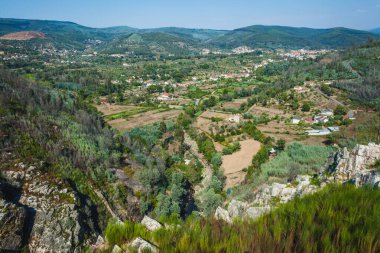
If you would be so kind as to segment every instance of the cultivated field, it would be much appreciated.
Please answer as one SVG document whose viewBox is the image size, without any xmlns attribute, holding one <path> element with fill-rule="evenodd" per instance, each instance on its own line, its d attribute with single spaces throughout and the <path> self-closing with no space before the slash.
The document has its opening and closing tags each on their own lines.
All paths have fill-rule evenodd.
<svg viewBox="0 0 380 253">
<path fill-rule="evenodd" d="M 152 124 L 166 120 L 173 119 L 179 116 L 179 114 L 183 111 L 179 110 L 170 110 L 168 111 L 161 112 L 157 111 L 152 111 L 146 112 L 139 114 L 137 114 L 126 119 L 122 118 L 109 121 L 108 122 L 111 126 L 119 130 L 119 131 L 123 131 L 137 127 L 140 127 L 146 125 Z"/>
<path fill-rule="evenodd" d="M 258 116 L 262 114 L 267 114 L 270 116 L 275 116 L 277 115 L 282 116 L 288 117 L 292 116 L 287 114 L 282 110 L 276 109 L 268 107 L 263 107 L 254 105 L 247 111 L 250 113 L 254 115 Z"/>
<path fill-rule="evenodd" d="M 226 181 L 225 188 L 227 189 L 234 186 L 241 184 L 244 180 L 245 175 L 246 173 L 242 170 L 251 165 L 253 158 L 260 148 L 261 143 L 252 139 L 248 139 L 240 142 L 241 148 L 240 150 L 230 155 L 223 156 L 222 159 L 223 160 L 222 167 L 224 171 L 224 175 L 226 176 Z"/>
<path fill-rule="evenodd" d="M 106 104 L 102 104 L 100 105 L 96 105 L 97 110 L 101 112 L 102 114 L 106 116 L 115 114 L 130 110 L 141 108 L 141 107 L 130 105 L 124 105 Z"/>
<path fill-rule="evenodd" d="M 280 139 L 284 139 L 288 145 L 289 144 L 296 141 L 304 144 L 313 145 L 323 145 L 326 140 L 326 136 L 306 136 L 301 134 L 305 131 L 299 128 L 299 126 L 295 125 L 286 124 L 283 122 L 277 123 L 276 121 L 272 121 L 267 124 L 258 125 L 257 128 L 261 131 L 267 136 L 271 137 L 277 140 Z"/>
<path fill-rule="evenodd" d="M 247 102 L 247 99 L 237 99 L 231 102 L 227 102 L 223 103 L 223 107 L 225 108 L 229 108 L 238 109 L 240 108 L 242 104 Z"/>
</svg>

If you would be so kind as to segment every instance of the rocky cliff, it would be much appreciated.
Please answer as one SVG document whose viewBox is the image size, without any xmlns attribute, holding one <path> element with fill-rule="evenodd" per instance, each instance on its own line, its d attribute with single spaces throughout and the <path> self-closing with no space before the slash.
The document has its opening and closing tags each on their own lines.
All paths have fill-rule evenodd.
<svg viewBox="0 0 380 253">
<path fill-rule="evenodd" d="M 350 152 L 345 148 L 336 153 L 334 157 L 333 162 L 330 166 L 334 177 L 334 181 L 343 183 L 348 182 L 354 183 L 356 186 L 371 185 L 378 186 L 380 181 L 380 173 L 374 169 L 371 165 L 374 165 L 376 161 L 380 159 L 380 145 L 371 143 L 367 145 L 358 145 Z"/>
<path fill-rule="evenodd" d="M 41 163 L 35 164 L 28 164 L 21 162 L 14 165 L 1 168 L 0 195 L 0 235 L 0 250 L 18 251 L 25 247 L 31 252 L 79 252 L 83 246 L 92 242 L 99 232 L 96 209 L 77 192 L 74 186 L 67 182 L 60 181 L 43 171 Z"/>
</svg>

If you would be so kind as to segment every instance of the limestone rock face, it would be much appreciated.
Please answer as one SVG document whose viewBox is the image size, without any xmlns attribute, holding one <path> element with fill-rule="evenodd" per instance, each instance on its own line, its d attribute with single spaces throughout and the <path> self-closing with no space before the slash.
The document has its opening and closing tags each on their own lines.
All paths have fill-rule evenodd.
<svg viewBox="0 0 380 253">
<path fill-rule="evenodd" d="M 150 250 L 150 252 L 158 252 L 158 248 L 152 244 L 145 240 L 140 237 L 134 239 L 131 244 L 131 247 L 137 249 L 137 252 L 139 253 L 143 252 L 147 250 Z"/>
<path fill-rule="evenodd" d="M 148 230 L 153 231 L 160 229 L 162 226 L 159 222 L 147 216 L 144 216 L 143 221 L 142 219 L 141 224 L 145 226 Z"/>
<path fill-rule="evenodd" d="M 380 145 L 371 143 L 366 146 L 364 145 L 358 145 L 350 152 L 345 148 L 336 154 L 335 159 L 336 167 L 334 173 L 334 177 L 335 181 L 341 183 L 350 181 L 357 186 L 362 186 L 366 184 L 374 185 L 379 184 L 380 180 L 380 174 L 369 167 L 373 164 L 380 158 Z"/>
<path fill-rule="evenodd" d="M 271 208 L 268 206 L 264 207 L 249 207 L 246 212 L 246 216 L 249 218 L 254 219 L 258 218 L 263 215 L 270 212 Z"/>
<path fill-rule="evenodd" d="M 253 204 L 260 206 L 270 206 L 277 202 L 284 203 L 288 202 L 293 199 L 297 196 L 301 197 L 315 192 L 318 190 L 318 187 L 310 183 L 310 176 L 306 175 L 299 175 L 294 182 L 294 184 L 286 184 L 274 183 L 271 185 L 265 185 L 261 187 L 255 197 Z"/>
<path fill-rule="evenodd" d="M 230 203 L 228 207 L 228 213 L 231 218 L 240 217 L 242 217 L 245 213 L 245 212 L 248 207 L 248 203 L 239 201 L 233 199 Z"/>
<path fill-rule="evenodd" d="M 246 218 L 250 218 L 255 219 L 268 212 L 279 203 L 285 203 L 290 201 L 296 197 L 302 197 L 316 192 L 332 182 L 340 183 L 344 183 L 348 182 L 353 183 L 358 187 L 366 185 L 375 186 L 380 186 L 380 173 L 370 166 L 380 159 L 380 145 L 371 143 L 367 145 L 358 145 L 350 152 L 345 148 L 336 153 L 333 157 L 330 157 L 325 170 L 329 176 L 322 172 L 315 179 L 320 182 L 315 185 L 312 182 L 312 178 L 308 175 L 298 175 L 294 181 L 290 183 L 274 183 L 270 185 L 262 185 L 255 194 L 250 203 L 232 200 L 228 207 L 228 211 L 220 207 L 215 211 L 215 219 L 223 220 L 230 223 L 235 217 Z"/>
<path fill-rule="evenodd" d="M 8 202 L 4 200 L 0 200 L 0 250 L 9 251 L 18 251 L 22 247 L 24 231 L 26 215 L 26 212 L 24 208 Z"/>
<path fill-rule="evenodd" d="M 25 245 L 32 252 L 80 252 L 80 247 L 84 245 L 84 241 L 90 238 L 95 239 L 98 232 L 94 220 L 92 220 L 93 215 L 92 211 L 85 200 L 80 198 L 71 186 L 48 175 L 37 168 L 37 166 L 30 166 L 20 163 L 5 171 L 2 171 L 2 175 L 5 180 L 0 181 L 0 186 L 7 184 L 7 187 L 0 187 L 8 190 L 10 186 L 18 191 L 16 195 L 9 191 L 2 197 L 0 193 L 0 200 L 3 204 L 5 199 L 9 200 L 12 204 L 0 205 L 0 224 L 4 223 L 9 224 L 7 229 L 7 227 L 0 226 L 0 231 L 6 230 L 5 233 L 0 235 L 0 251 L 6 248 L 1 243 L 4 234 L 14 247 L 17 252 Z M 10 227 L 12 223 L 14 227 Z"/>
<path fill-rule="evenodd" d="M 216 210 L 214 216 L 216 220 L 222 220 L 228 223 L 232 223 L 232 221 L 229 215 L 228 211 L 219 206 Z"/>
</svg>

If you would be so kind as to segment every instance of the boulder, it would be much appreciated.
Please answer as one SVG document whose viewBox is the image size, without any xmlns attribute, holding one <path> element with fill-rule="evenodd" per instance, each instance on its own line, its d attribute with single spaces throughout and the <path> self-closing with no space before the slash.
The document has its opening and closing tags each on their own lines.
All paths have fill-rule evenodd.
<svg viewBox="0 0 380 253">
<path fill-rule="evenodd" d="M 113 248 L 112 253 L 121 253 L 124 251 L 117 245 L 116 244 Z"/>
<path fill-rule="evenodd" d="M 288 202 L 293 199 L 296 195 L 297 191 L 297 189 L 291 186 L 290 186 L 283 188 L 280 194 L 280 198 L 282 203 L 284 203 Z"/>
<path fill-rule="evenodd" d="M 279 197 L 282 191 L 286 186 L 285 184 L 275 183 L 273 183 L 271 189 L 271 196 L 274 197 Z"/>
<path fill-rule="evenodd" d="M 236 217 L 242 217 L 248 207 L 248 203 L 239 201 L 233 199 L 228 206 L 228 213 L 229 215 L 232 219 Z"/>
<path fill-rule="evenodd" d="M 157 230 L 163 227 L 162 226 L 158 221 L 157 221 L 147 216 L 144 216 L 143 221 L 142 219 L 141 224 L 145 226 L 148 230 L 153 231 Z"/>
<path fill-rule="evenodd" d="M 152 252 L 158 252 L 158 248 L 152 244 L 145 240 L 140 237 L 139 237 L 135 239 L 134 239 L 131 244 L 130 246 L 133 248 L 137 249 L 137 252 L 140 253 L 144 251 L 145 250 L 150 250 Z"/>
<path fill-rule="evenodd" d="M 249 218 L 254 219 L 258 218 L 264 214 L 269 213 L 271 209 L 269 206 L 264 206 L 266 207 L 249 207 L 246 212 L 246 216 Z"/>
<path fill-rule="evenodd" d="M 105 242 L 104 238 L 100 235 L 97 237 L 96 245 L 103 245 Z"/>
<path fill-rule="evenodd" d="M 228 223 L 232 223 L 231 217 L 229 215 L 228 211 L 219 206 L 216 210 L 214 216 L 216 220 L 222 220 Z"/>
</svg>

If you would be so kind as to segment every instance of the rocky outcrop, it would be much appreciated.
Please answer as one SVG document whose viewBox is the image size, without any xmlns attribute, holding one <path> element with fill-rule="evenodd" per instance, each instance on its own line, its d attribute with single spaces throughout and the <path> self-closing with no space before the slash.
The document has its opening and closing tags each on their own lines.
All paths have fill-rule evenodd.
<svg viewBox="0 0 380 253">
<path fill-rule="evenodd" d="M 38 168 L 39 164 L 28 166 L 23 163 L 19 163 L 14 166 L 2 171 L 3 182 L 0 183 L 9 185 L 6 189 L 10 187 L 17 189 L 18 193 L 13 195 L 9 192 L 4 196 L 2 204 L 6 200 L 14 204 L 3 204 L 0 208 L 4 220 L 10 226 L 4 233 L 7 236 L 9 241 L 13 241 L 14 250 L 19 250 L 23 247 L 28 247 L 30 252 L 79 252 L 85 241 L 95 237 L 99 231 L 97 227 L 97 221 L 93 219 L 96 215 L 89 205 L 70 184 L 58 180 L 44 172 Z M 0 249 L 5 249 L 1 244 Z"/>
<path fill-rule="evenodd" d="M 380 145 L 371 143 L 366 146 L 364 145 L 358 145 L 350 152 L 345 148 L 343 149 L 335 155 L 334 163 L 332 165 L 336 164 L 335 170 L 333 167 L 334 180 L 341 183 L 350 182 L 354 183 L 356 186 L 371 185 L 379 185 L 380 181 L 380 173 L 374 169 L 370 166 L 380 159 Z"/>
<path fill-rule="evenodd" d="M 115 244 L 111 253 L 121 253 L 124 251 L 119 247 L 121 246 L 116 245 Z"/>
<path fill-rule="evenodd" d="M 219 206 L 218 206 L 215 212 L 215 215 L 214 216 L 216 220 L 222 220 L 228 223 L 232 223 L 231 217 L 230 216 L 228 212 L 228 211 L 223 208 Z"/>
<path fill-rule="evenodd" d="M 152 244 L 145 240 L 140 237 L 138 237 L 132 241 L 131 246 L 132 248 L 137 249 L 137 252 L 140 253 L 148 251 L 153 252 L 158 252 L 158 248 Z"/>
<path fill-rule="evenodd" d="M 142 219 L 141 224 L 145 226 L 148 230 L 153 231 L 157 230 L 163 227 L 162 226 L 158 221 L 157 221 L 147 216 L 144 216 L 143 221 Z"/>
<path fill-rule="evenodd" d="M 297 196 L 300 197 L 313 193 L 317 191 L 319 187 L 311 184 L 310 181 L 311 177 L 307 175 L 299 175 L 294 182 L 286 184 L 274 183 L 271 185 L 266 185 L 260 188 L 255 197 L 253 203 L 258 206 L 272 206 L 278 203 L 285 203 L 293 199 Z"/>
<path fill-rule="evenodd" d="M 215 218 L 219 220 L 223 220 L 230 223 L 235 217 L 246 218 L 251 218 L 255 219 L 268 212 L 280 203 L 285 203 L 297 197 L 302 197 L 306 195 L 314 193 L 328 184 L 333 182 L 338 183 L 353 183 L 358 187 L 366 185 L 375 186 L 380 186 L 380 172 L 371 166 L 380 159 L 380 145 L 371 143 L 367 145 L 358 145 L 350 152 L 345 148 L 339 151 L 330 157 L 325 169 L 315 179 L 319 184 L 313 184 L 310 175 L 298 175 L 294 181 L 286 184 L 282 183 L 274 183 L 270 185 L 263 185 L 256 193 L 250 203 L 233 200 L 229 203 L 228 211 L 219 206 L 215 213 Z"/>
<path fill-rule="evenodd" d="M 15 204 L 5 201 L 3 198 L 0 202 L 0 250 L 9 251 L 18 251 L 22 247 L 23 243 L 25 222 L 26 216 L 26 211 L 23 207 L 17 206 Z"/>
<path fill-rule="evenodd" d="M 215 219 L 220 220 L 222 220 L 228 223 L 232 223 L 233 219 L 238 218 L 248 218 L 255 219 L 266 213 L 270 212 L 270 207 L 268 206 L 262 207 L 252 206 L 246 202 L 239 201 L 235 200 L 232 200 L 229 204 L 227 210 L 222 208 L 223 207 L 218 207 L 215 213 Z"/>
</svg>

